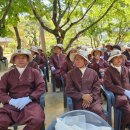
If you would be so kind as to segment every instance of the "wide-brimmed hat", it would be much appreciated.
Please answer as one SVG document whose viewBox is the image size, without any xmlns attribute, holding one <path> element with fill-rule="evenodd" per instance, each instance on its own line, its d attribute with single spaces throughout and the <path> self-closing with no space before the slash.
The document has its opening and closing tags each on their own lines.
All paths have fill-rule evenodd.
<svg viewBox="0 0 130 130">
<path fill-rule="evenodd" d="M 70 52 L 74 50 L 75 51 L 77 51 L 77 49 L 73 47 L 70 47 L 66 52 L 66 53 L 68 56 Z"/>
<path fill-rule="evenodd" d="M 61 49 L 63 48 L 63 45 L 61 44 L 57 44 L 53 46 L 53 48 L 58 47 Z"/>
<path fill-rule="evenodd" d="M 86 45 L 82 45 L 81 48 L 81 50 L 88 51 L 88 47 Z"/>
<path fill-rule="evenodd" d="M 90 63 L 91 63 L 88 58 L 88 52 L 80 49 L 80 51 L 79 49 L 76 53 L 72 53 L 70 56 L 70 60 L 73 62 L 74 62 L 75 56 L 78 55 L 82 56 L 84 59 Z"/>
<path fill-rule="evenodd" d="M 101 56 L 102 54 L 103 56 L 103 52 L 101 48 L 97 48 L 95 49 L 91 52 L 94 57 L 94 52 L 97 51 L 99 51 Z"/>
<path fill-rule="evenodd" d="M 114 57 L 121 56 L 122 56 L 122 55 L 121 51 L 116 49 L 117 50 L 112 50 L 110 53 L 110 57 L 108 59 L 109 63 Z"/>
<path fill-rule="evenodd" d="M 18 55 L 23 55 L 21 54 L 26 55 L 29 57 L 29 63 L 32 59 L 32 56 L 30 51 L 29 50 L 21 49 L 17 49 L 19 50 L 15 50 L 11 57 L 10 62 L 11 63 L 13 64 L 14 62 L 14 57 Z"/>
<path fill-rule="evenodd" d="M 128 43 L 125 47 L 126 49 L 130 49 L 130 43 Z"/>
<path fill-rule="evenodd" d="M 35 52 L 39 54 L 38 49 L 36 46 L 32 46 L 30 50 L 31 51 Z"/>
</svg>

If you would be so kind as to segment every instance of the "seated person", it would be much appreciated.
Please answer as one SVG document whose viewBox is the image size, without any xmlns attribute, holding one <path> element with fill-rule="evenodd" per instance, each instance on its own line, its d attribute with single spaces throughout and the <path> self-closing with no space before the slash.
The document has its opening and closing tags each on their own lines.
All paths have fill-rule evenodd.
<svg viewBox="0 0 130 130">
<path fill-rule="evenodd" d="M 107 61 L 110 55 L 111 50 L 112 52 L 113 46 L 111 44 L 107 44 L 106 47 L 107 50 L 104 52 L 104 60 L 106 60 Z"/>
<path fill-rule="evenodd" d="M 108 62 L 101 58 L 102 54 L 103 54 L 100 48 L 95 49 L 93 52 L 92 50 L 93 60 L 92 58 L 90 65 L 89 63 L 89 67 L 93 69 L 97 72 L 100 79 L 103 79 L 105 69 L 109 66 Z"/>
<path fill-rule="evenodd" d="M 74 62 L 75 66 L 75 68 L 68 72 L 66 82 L 66 92 L 67 96 L 71 97 L 73 101 L 73 108 L 76 109 L 83 109 L 88 110 L 94 112 L 103 118 L 106 119 L 106 118 L 103 112 L 102 106 L 101 91 L 99 79 L 97 74 L 96 71 L 92 70 L 92 69 L 87 67 L 87 64 L 90 62 L 87 57 L 88 57 L 87 52 L 82 50 L 79 50 L 76 54 L 75 52 L 71 58 L 71 61 Z"/>
<path fill-rule="evenodd" d="M 70 48 L 67 53 L 66 59 L 61 67 L 61 73 L 65 79 L 67 74 L 71 69 L 75 68 L 74 67 L 74 64 L 73 63 L 70 59 L 71 54 L 75 53 L 78 51 L 76 49 L 72 48 Z"/>
<path fill-rule="evenodd" d="M 130 69 L 130 43 L 125 46 L 126 49 L 122 54 L 126 56 L 125 62 L 125 66 L 129 69 Z"/>
<path fill-rule="evenodd" d="M 44 59 L 39 55 L 38 48 L 36 46 L 32 46 L 30 50 L 33 58 L 32 62 L 33 61 L 35 61 L 38 65 L 41 70 L 44 70 L 44 67 L 46 67 L 46 63 L 45 59 Z"/>
<path fill-rule="evenodd" d="M 61 67 L 64 62 L 66 58 L 66 55 L 62 53 L 62 48 L 63 50 L 62 45 L 63 44 L 58 44 L 54 46 L 53 49 L 53 53 L 51 57 L 50 58 L 50 62 L 49 60 L 50 63 L 49 64 L 51 68 L 52 73 L 55 79 L 56 85 L 56 92 L 60 92 L 60 89 L 62 85 L 61 78 L 61 70 L 60 72 Z"/>
<path fill-rule="evenodd" d="M 125 125 L 129 123 L 130 123 L 130 102 L 129 104 L 130 100 L 129 101 L 130 97 L 130 74 L 128 68 L 124 66 L 122 66 L 123 56 L 124 55 L 122 55 L 120 50 L 113 50 L 110 54 L 110 56 L 108 60 L 110 62 L 110 66 L 106 69 L 104 77 L 104 84 L 106 88 L 114 93 L 116 97 L 116 106 L 121 108 L 123 110 L 122 127 L 125 128 Z"/>
<path fill-rule="evenodd" d="M 33 68 L 28 66 L 28 64 L 31 60 L 31 56 L 28 52 L 28 51 L 20 49 L 21 50 L 16 50 L 12 56 L 10 62 L 17 65 L 16 66 L 16 67 L 8 72 L 7 72 L 1 77 L 0 84 L 0 100 L 4 106 L 2 107 L 4 108 L 0 108 L 0 130 L 7 130 L 9 126 L 10 126 L 16 123 L 20 125 L 22 125 L 26 124 L 24 130 L 40 130 L 41 126 L 44 121 L 44 112 L 40 106 L 39 103 L 40 96 L 45 92 L 45 84 L 43 79 L 39 71 Z"/>
</svg>

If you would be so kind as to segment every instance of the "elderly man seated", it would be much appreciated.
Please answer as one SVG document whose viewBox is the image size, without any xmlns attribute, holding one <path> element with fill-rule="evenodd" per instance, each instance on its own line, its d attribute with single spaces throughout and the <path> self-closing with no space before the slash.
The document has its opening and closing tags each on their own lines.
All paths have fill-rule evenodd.
<svg viewBox="0 0 130 130">
<path fill-rule="evenodd" d="M 44 121 L 44 112 L 40 106 L 39 103 L 40 96 L 45 92 L 45 84 L 43 79 L 39 71 L 33 68 L 28 66 L 28 64 L 31 60 L 31 56 L 28 52 L 28 51 L 20 49 L 21 50 L 16 50 L 14 54 L 11 57 L 11 63 L 16 64 L 16 67 L 3 75 L 1 78 L 0 83 L 0 100 L 4 106 L 2 107 L 4 108 L 0 108 L 0 130 L 7 130 L 9 126 L 14 124 L 16 123 L 21 125 L 26 124 L 25 128 L 22 130 L 38 130 L 41 128 L 42 124 Z"/>
<path fill-rule="evenodd" d="M 95 71 L 87 67 L 88 63 L 90 63 L 89 59 L 88 61 L 88 56 L 86 51 L 80 49 L 77 53 L 73 53 L 70 58 L 73 63 L 74 61 L 75 67 L 75 68 L 68 72 L 66 77 L 66 92 L 67 96 L 71 97 L 73 101 L 73 109 L 78 110 L 76 109 L 81 109 L 88 110 L 94 112 L 100 116 L 104 119 L 107 120 L 103 112 L 102 106 L 101 91 L 100 84 L 99 80 L 98 75 Z"/>
</svg>

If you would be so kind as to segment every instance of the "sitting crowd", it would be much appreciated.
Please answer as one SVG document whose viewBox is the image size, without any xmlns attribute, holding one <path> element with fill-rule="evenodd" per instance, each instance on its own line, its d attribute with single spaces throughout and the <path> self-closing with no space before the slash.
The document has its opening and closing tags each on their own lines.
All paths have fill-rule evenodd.
<svg viewBox="0 0 130 130">
<path fill-rule="evenodd" d="M 130 123 L 130 105 L 129 101 L 130 97 L 130 74 L 129 70 L 130 66 L 130 44 L 126 44 L 124 52 L 118 44 L 113 46 L 109 44 L 102 48 L 96 48 L 90 53 L 86 47 L 69 48 L 66 54 L 63 53 L 63 48 L 61 44 L 56 44 L 53 48 L 52 54 L 49 59 L 45 55 L 40 47 L 32 46 L 30 50 L 20 49 L 15 51 L 12 55 L 10 61 L 13 65 L 12 69 L 7 72 L 1 77 L 0 84 L 0 101 L 4 106 L 0 110 L 0 130 L 7 130 L 9 126 L 15 124 L 19 124 L 21 125 L 26 124 L 24 130 L 39 130 L 44 122 L 45 118 L 43 109 L 39 105 L 41 95 L 48 91 L 46 86 L 44 78 L 41 74 L 41 72 L 44 72 L 44 68 L 48 65 L 55 79 L 56 85 L 56 92 L 59 92 L 62 85 L 61 76 L 63 76 L 65 80 L 65 92 L 68 96 L 72 98 L 73 104 L 73 109 L 77 110 L 78 109 L 88 110 L 93 112 L 97 114 L 107 121 L 107 118 L 104 114 L 102 106 L 101 88 L 100 85 L 104 85 L 106 88 L 114 93 L 116 97 L 116 106 L 121 108 L 124 114 L 123 119 L 122 125 L 124 128 L 126 124 Z"/>
</svg>

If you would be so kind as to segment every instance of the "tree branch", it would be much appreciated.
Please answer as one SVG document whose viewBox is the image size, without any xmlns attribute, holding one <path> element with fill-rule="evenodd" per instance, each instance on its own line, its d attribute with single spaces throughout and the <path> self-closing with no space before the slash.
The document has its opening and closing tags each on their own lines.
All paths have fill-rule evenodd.
<svg viewBox="0 0 130 130">
<path fill-rule="evenodd" d="M 56 28 L 57 26 L 57 0 L 53 0 L 53 13 L 52 20 Z M 58 1 L 59 1 L 60 0 L 58 0 Z"/>
<path fill-rule="evenodd" d="M 58 0 L 58 5 L 59 9 L 58 7 L 59 15 L 60 17 L 61 15 L 61 5 L 60 0 Z"/>
<path fill-rule="evenodd" d="M 68 2 L 65 9 L 61 15 L 61 11 L 59 9 L 59 15 L 60 13 L 58 20 L 58 24 L 60 24 L 61 20 L 67 11 L 69 7 L 70 3 L 69 5 L 69 2 Z M 60 2 L 58 3 L 60 4 Z M 61 5 L 59 5 L 59 6 L 60 6 Z"/>
<path fill-rule="evenodd" d="M 2 17 L 2 19 L 0 19 L 0 27 L 1 27 L 5 20 L 5 18 L 9 11 L 12 3 L 12 0 L 9 0 L 9 4 L 8 4 L 4 13 Z"/>
<path fill-rule="evenodd" d="M 29 0 L 30 5 L 32 9 L 34 15 L 38 20 L 42 27 L 47 31 L 52 34 L 54 34 L 54 30 L 51 29 L 46 26 L 45 25 L 42 21 L 41 17 L 37 14 L 35 7 L 32 5 L 31 0 Z"/>
<path fill-rule="evenodd" d="M 67 21 L 62 25 L 61 26 L 62 29 L 70 20 L 70 18 L 72 14 L 78 5 L 80 1 L 81 0 L 78 0 L 72 11 L 70 13 L 67 18 Z"/>
<path fill-rule="evenodd" d="M 93 23 L 91 25 L 77 33 L 74 37 L 70 39 L 70 41 L 65 50 L 67 50 L 78 37 L 86 31 L 96 24 L 105 17 L 105 16 L 110 10 L 113 6 L 118 0 L 114 0 L 111 4 L 103 15 Z"/>
<path fill-rule="evenodd" d="M 21 40 L 17 26 L 12 27 L 14 28 L 17 41 L 18 47 L 17 45 L 17 49 L 21 49 Z"/>
<path fill-rule="evenodd" d="M 78 20 L 70 24 L 70 26 L 64 31 L 67 32 L 70 28 L 71 30 L 71 27 L 78 23 L 82 20 L 83 20 L 86 15 L 88 12 L 93 6 L 95 4 L 96 0 L 94 0 L 88 7 L 83 16 Z"/>
</svg>

